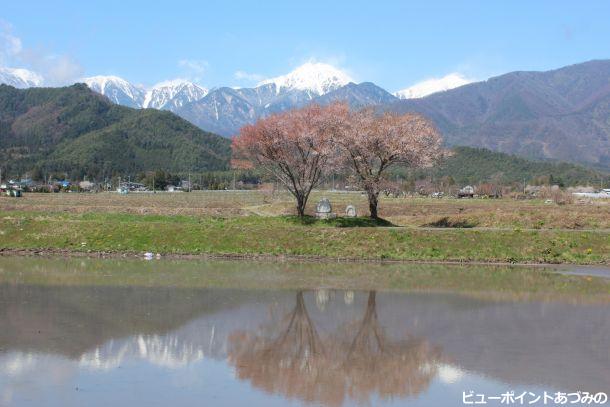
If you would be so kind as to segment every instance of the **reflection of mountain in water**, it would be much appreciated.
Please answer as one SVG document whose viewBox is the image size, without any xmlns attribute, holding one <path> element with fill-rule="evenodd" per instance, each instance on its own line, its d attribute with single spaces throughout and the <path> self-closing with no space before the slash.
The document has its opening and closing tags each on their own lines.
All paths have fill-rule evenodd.
<svg viewBox="0 0 610 407">
<path fill-rule="evenodd" d="M 138 335 L 124 340 L 117 341 L 113 340 L 82 355 L 80 359 L 80 365 L 100 369 L 110 369 L 118 367 L 127 359 L 139 358 L 147 361 L 152 364 L 173 369 L 182 367 L 200 360 L 204 357 L 204 350 L 198 345 L 184 341 L 176 335 Z"/>
<path fill-rule="evenodd" d="M 217 290 L 197 290 L 166 288 L 122 287 L 50 287 L 0 284 L 0 338 L 0 348 L 15 350 L 58 353 L 76 359 L 96 348 L 102 348 L 112 341 L 133 336 L 159 336 L 186 326 L 189 322 L 208 314 L 229 312 L 243 302 L 253 302 L 256 296 L 245 291 Z M 198 338 L 200 331 L 198 326 L 195 330 Z M 200 338 L 192 343 L 200 343 Z"/>
<path fill-rule="evenodd" d="M 356 392 L 409 395 L 424 391 L 435 376 L 446 382 L 459 381 L 466 371 L 487 376 L 509 384 L 538 384 L 557 389 L 599 390 L 610 388 L 610 316 L 607 305 L 587 305 L 547 302 L 517 302 L 480 300 L 452 294 L 420 294 L 378 293 L 373 299 L 366 293 L 347 294 L 330 290 L 323 293 L 305 292 L 295 301 L 295 293 L 288 291 L 97 287 L 49 287 L 0 284 L 0 357 L 0 376 L 11 369 L 37 363 L 28 354 L 56 355 L 84 366 L 110 369 L 133 360 L 142 360 L 164 368 L 177 369 L 203 358 L 233 361 L 265 357 L 269 368 L 278 363 L 285 369 L 282 383 L 269 387 L 272 391 L 287 395 L 291 369 L 307 369 L 320 375 L 308 384 L 301 381 L 304 391 L 325 391 L 314 384 L 326 374 L 329 383 L 340 383 L 348 388 L 347 397 L 364 398 Z M 238 374 L 249 380 L 271 381 L 273 373 L 261 370 L 248 373 L 247 368 L 236 365 Z M 321 400 L 320 394 L 305 395 L 294 389 L 294 398 Z M 341 397 L 329 393 L 329 403 Z M 19 360 L 9 357 L 12 353 L 22 355 Z M 412 381 L 405 385 L 406 375 Z M 280 332 L 288 332 L 282 340 Z"/>
</svg>

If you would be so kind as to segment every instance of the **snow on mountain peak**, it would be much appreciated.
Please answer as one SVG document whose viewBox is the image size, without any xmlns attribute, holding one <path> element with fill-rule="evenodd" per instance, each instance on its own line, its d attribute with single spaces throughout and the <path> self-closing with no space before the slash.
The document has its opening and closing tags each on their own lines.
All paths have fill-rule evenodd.
<svg viewBox="0 0 610 407">
<path fill-rule="evenodd" d="M 43 85 L 43 80 L 42 76 L 32 71 L 26 69 L 20 68 L 12 68 L 0 67 L 0 83 L 7 84 L 18 88 L 37 87 Z"/>
<path fill-rule="evenodd" d="M 462 86 L 474 82 L 471 80 L 466 78 L 462 75 L 458 73 L 452 73 L 440 78 L 432 78 L 418 83 L 405 89 L 395 92 L 395 96 L 396 96 L 402 99 L 421 98 L 434 93 L 448 90 Z"/>
<path fill-rule="evenodd" d="M 177 88 L 186 85 L 194 85 L 193 83 L 185 79 L 180 78 L 176 78 L 174 79 L 166 80 L 158 83 L 151 87 L 151 89 L 168 88 Z"/>
<path fill-rule="evenodd" d="M 209 90 L 198 85 L 183 79 L 174 79 L 172 80 L 164 81 L 157 84 L 147 91 L 142 105 L 146 108 L 167 109 L 172 110 L 180 107 L 185 104 L 198 100 L 206 96 Z"/>
<path fill-rule="evenodd" d="M 115 103 L 132 107 L 141 108 L 139 107 L 149 108 L 174 110 L 187 103 L 203 98 L 208 92 L 208 90 L 184 79 L 177 79 L 161 82 L 148 89 L 134 85 L 119 77 L 115 76 L 93 76 L 80 80 L 85 83 L 94 91 L 106 96 Z"/>
<path fill-rule="evenodd" d="M 105 96 L 115 103 L 133 107 L 141 107 L 144 94 L 144 90 L 140 87 L 132 85 L 132 84 L 124 79 L 117 76 L 104 76 L 100 75 L 80 79 L 80 82 L 84 82 L 90 89 Z"/>
<path fill-rule="evenodd" d="M 278 94 L 282 88 L 293 90 L 304 90 L 313 92 L 319 96 L 354 81 L 348 74 L 333 66 L 328 64 L 316 62 L 307 62 L 285 75 L 272 78 L 260 82 L 257 86 L 271 84 L 275 84 Z"/>
</svg>

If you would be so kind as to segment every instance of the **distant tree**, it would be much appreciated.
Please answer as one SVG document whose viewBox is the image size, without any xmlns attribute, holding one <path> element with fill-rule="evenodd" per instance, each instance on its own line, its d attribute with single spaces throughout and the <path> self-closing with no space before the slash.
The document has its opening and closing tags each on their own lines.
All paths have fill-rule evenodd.
<svg viewBox="0 0 610 407">
<path fill-rule="evenodd" d="M 418 168 L 432 165 L 442 155 L 440 134 L 429 120 L 418 114 L 411 113 L 402 115 L 391 113 L 386 113 L 379 115 L 372 108 L 367 108 L 350 114 L 348 120 L 344 122 L 340 132 L 335 139 L 343 152 L 344 162 L 353 172 L 355 180 L 360 186 L 367 193 L 371 218 L 378 219 L 378 200 L 380 192 L 386 188 L 388 169 L 398 165 L 402 165 L 411 168 Z"/>
<path fill-rule="evenodd" d="M 251 164 L 271 174 L 288 189 L 295 198 L 298 216 L 304 216 L 307 200 L 313 188 L 320 184 L 325 173 L 334 165 L 335 151 L 333 139 L 341 122 L 341 118 L 348 117 L 348 107 L 339 103 L 324 107 L 311 105 L 304 108 L 274 115 L 242 128 L 239 135 L 233 139 L 232 148 L 235 167 L 246 168 Z"/>
<path fill-rule="evenodd" d="M 156 190 L 164 190 L 167 185 L 168 185 L 168 181 L 166 172 L 161 170 L 156 170 L 152 176 L 152 180 L 150 180 L 150 185 Z"/>
<path fill-rule="evenodd" d="M 44 179 L 44 173 L 40 167 L 36 166 L 35 166 L 30 173 L 32 180 L 37 181 L 43 181 Z"/>
</svg>

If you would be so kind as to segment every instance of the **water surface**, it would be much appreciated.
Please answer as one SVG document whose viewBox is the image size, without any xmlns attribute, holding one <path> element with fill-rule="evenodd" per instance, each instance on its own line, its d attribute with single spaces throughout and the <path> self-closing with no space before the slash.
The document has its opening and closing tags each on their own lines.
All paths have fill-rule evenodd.
<svg viewBox="0 0 610 407">
<path fill-rule="evenodd" d="M 106 406 L 113 405 L 182 406 L 379 405 L 446 406 L 461 405 L 464 390 L 496 396 L 504 392 L 610 391 L 610 300 L 607 290 L 591 294 L 566 288 L 554 295 L 537 286 L 551 281 L 560 288 L 564 282 L 576 287 L 584 277 L 555 275 L 546 270 L 452 268 L 448 266 L 277 264 L 261 263 L 86 260 L 0 258 L 0 406 Z M 469 283 L 431 288 L 419 280 L 428 275 L 447 281 L 447 273 L 468 273 Z M 517 280 L 494 280 L 495 276 L 512 271 Z M 356 276 L 373 274 L 375 282 L 357 277 L 350 280 L 350 271 Z"/>
</svg>

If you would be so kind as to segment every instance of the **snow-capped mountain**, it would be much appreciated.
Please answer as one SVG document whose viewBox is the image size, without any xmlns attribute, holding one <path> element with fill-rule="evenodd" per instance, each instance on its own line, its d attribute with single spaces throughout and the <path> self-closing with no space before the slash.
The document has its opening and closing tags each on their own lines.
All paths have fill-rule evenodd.
<svg viewBox="0 0 610 407">
<path fill-rule="evenodd" d="M 172 369 L 182 367 L 200 360 L 204 357 L 204 351 L 200 344 L 193 343 L 175 335 L 139 335 L 124 339 L 111 341 L 84 354 L 80 358 L 80 365 L 95 369 L 106 370 L 117 368 L 127 361 L 135 359 L 144 360 L 151 364 Z"/>
<path fill-rule="evenodd" d="M 43 78 L 35 72 L 26 69 L 20 68 L 6 68 L 0 67 L 0 82 L 17 88 L 40 87 L 43 83 Z"/>
<path fill-rule="evenodd" d="M 129 107 L 138 108 L 142 107 L 145 95 L 145 91 L 143 88 L 136 86 L 121 78 L 116 76 L 94 76 L 92 77 L 84 78 L 79 81 L 86 84 L 90 89 L 103 95 L 110 99 L 112 102 Z"/>
<path fill-rule="evenodd" d="M 307 62 L 286 74 L 261 81 L 254 88 L 240 88 L 220 87 L 209 90 L 187 80 L 177 79 L 162 82 L 148 88 L 132 84 L 126 80 L 116 76 L 95 76 L 82 79 L 92 90 L 104 95 L 115 103 L 134 108 L 149 108 L 169 110 L 205 130 L 228 136 L 236 134 L 242 126 L 274 113 L 300 107 L 312 102 L 324 105 L 336 101 L 344 101 L 357 108 L 374 105 L 388 105 L 400 99 L 418 98 L 440 91 L 447 90 L 471 82 L 459 74 L 451 74 L 439 79 L 431 79 L 415 85 L 393 95 L 371 83 L 355 84 L 348 73 L 331 65 L 317 62 Z M 31 78 L 31 83 L 41 83 L 41 77 L 37 81 Z"/>
<path fill-rule="evenodd" d="M 314 99 L 315 102 L 322 105 L 326 105 L 335 102 L 343 102 L 347 103 L 353 108 L 357 109 L 369 106 L 383 105 L 399 101 L 396 97 L 385 90 L 370 82 L 364 82 L 359 84 L 350 83 L 333 91 L 327 93 Z"/>
<path fill-rule="evenodd" d="M 311 92 L 318 96 L 329 92 L 347 84 L 353 81 L 348 74 L 328 64 L 309 62 L 298 67 L 288 74 L 265 80 L 259 83 L 257 86 L 271 84 L 275 85 L 277 93 L 294 90 L 307 91 Z"/>
<path fill-rule="evenodd" d="M 259 118 L 278 112 L 297 107 L 316 101 L 321 97 L 343 88 L 348 84 L 353 85 L 352 80 L 348 74 L 328 64 L 308 62 L 287 74 L 259 82 L 255 88 L 233 88 L 223 87 L 212 90 L 208 95 L 197 101 L 183 106 L 175 111 L 179 115 L 204 129 L 228 136 L 234 135 L 243 125 L 254 122 Z M 350 88 L 344 92 L 346 97 L 355 96 L 355 89 Z M 359 96 L 363 104 L 365 97 Z M 326 103 L 326 100 L 320 100 L 319 103 Z"/>
<path fill-rule="evenodd" d="M 163 109 L 173 111 L 177 110 L 186 104 L 201 99 L 207 95 L 209 91 L 207 89 L 188 81 L 179 79 L 162 82 L 157 84 L 147 91 L 141 107 L 148 108 Z"/>
<path fill-rule="evenodd" d="M 342 86 L 318 96 L 311 89 L 303 90 L 283 88 L 280 93 L 276 93 L 276 85 L 272 83 L 265 84 L 254 88 L 244 88 L 236 89 L 225 87 L 212 90 L 207 96 L 200 100 L 189 104 L 176 111 L 177 114 L 203 129 L 225 136 L 231 136 L 236 134 L 242 126 L 254 122 L 258 119 L 279 112 L 313 103 L 324 105 L 337 101 L 347 102 L 351 106 L 357 108 L 394 102 L 398 100 L 395 96 L 371 83 L 356 84 L 351 82 L 346 85 Z"/>
<path fill-rule="evenodd" d="M 193 83 L 185 80 L 179 79 L 162 82 L 149 89 L 133 84 L 122 78 L 115 76 L 93 76 L 81 80 L 93 90 L 107 97 L 115 103 L 126 106 L 136 108 L 151 108 L 175 111 L 179 109 L 186 104 L 200 99 L 207 95 L 208 90 Z"/>
<path fill-rule="evenodd" d="M 440 78 L 434 78 L 423 81 L 405 89 L 395 92 L 395 96 L 401 99 L 406 99 L 421 98 L 429 95 L 435 93 L 452 89 L 471 83 L 472 81 L 457 73 L 452 73 Z"/>
</svg>

